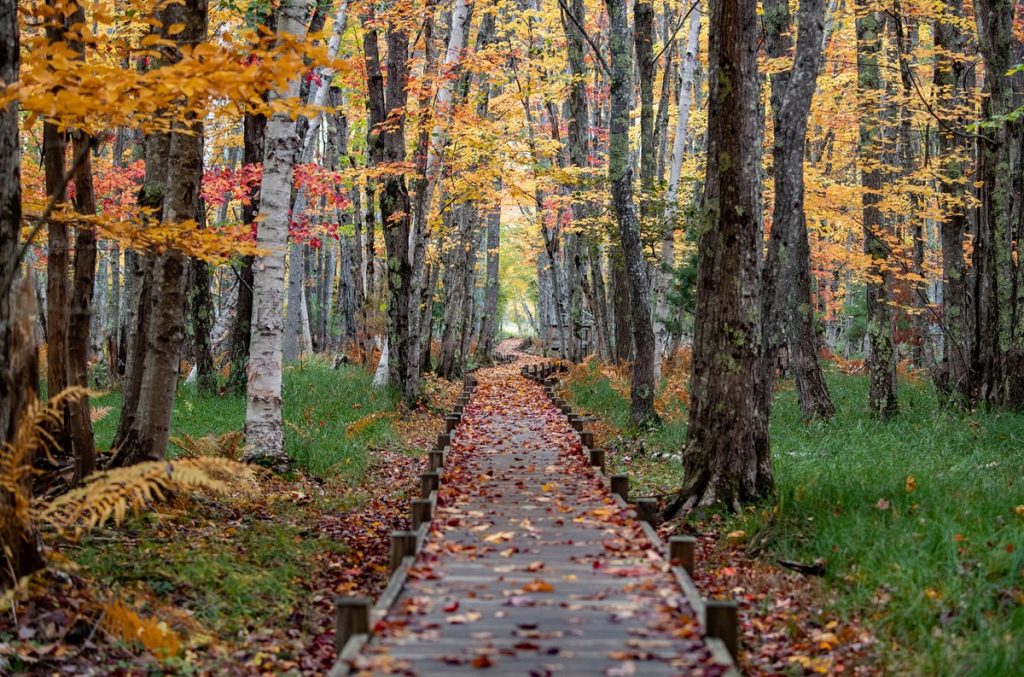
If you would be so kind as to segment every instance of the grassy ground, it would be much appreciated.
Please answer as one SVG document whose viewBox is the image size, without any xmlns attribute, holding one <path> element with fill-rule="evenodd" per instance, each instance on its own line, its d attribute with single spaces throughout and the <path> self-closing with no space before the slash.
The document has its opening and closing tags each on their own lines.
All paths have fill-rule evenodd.
<svg viewBox="0 0 1024 677">
<path fill-rule="evenodd" d="M 725 531 L 745 531 L 748 551 L 769 559 L 826 560 L 830 602 L 842 614 L 856 614 L 883 641 L 880 650 L 893 672 L 923 674 L 1024 675 L 1024 415 L 1004 412 L 952 413 L 939 409 L 929 384 L 905 382 L 900 387 L 901 413 L 893 420 L 881 423 L 866 416 L 867 384 L 865 377 L 833 373 L 827 378 L 839 412 L 831 422 L 808 424 L 802 421 L 792 388 L 779 393 L 771 425 L 777 501 L 728 518 Z M 640 479 L 639 495 L 663 493 L 679 485 L 682 470 L 677 455 L 685 439 L 685 416 L 680 408 L 660 430 L 615 440 L 610 430 L 604 437 L 619 449 L 613 464 Z M 572 380 L 571 394 L 579 407 L 603 418 L 614 428 L 625 427 L 628 410 L 623 395 L 606 376 L 592 367 Z"/>
<path fill-rule="evenodd" d="M 343 365 L 336 371 L 322 358 L 310 358 L 298 365 L 286 368 L 283 389 L 286 450 L 300 468 L 317 477 L 326 478 L 340 473 L 355 481 L 366 469 L 367 448 L 395 447 L 399 442 L 391 424 L 396 402 L 393 392 L 372 388 L 372 375 L 360 366 Z M 199 439 L 243 430 L 245 421 L 245 395 L 200 395 L 193 384 L 183 384 L 177 393 L 171 427 L 171 437 Z M 95 425 L 97 447 L 102 450 L 108 449 L 116 429 L 121 397 L 119 392 L 110 392 L 92 402 L 95 408 L 110 407 L 109 414 Z M 171 454 L 176 452 L 172 443 Z"/>
</svg>

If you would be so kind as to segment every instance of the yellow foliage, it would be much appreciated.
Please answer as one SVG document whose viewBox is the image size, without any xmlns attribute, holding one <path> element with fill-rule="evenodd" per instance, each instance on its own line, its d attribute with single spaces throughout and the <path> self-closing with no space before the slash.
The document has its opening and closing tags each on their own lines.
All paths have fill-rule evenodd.
<svg viewBox="0 0 1024 677">
<path fill-rule="evenodd" d="M 165 492 L 176 489 L 191 490 L 204 489 L 219 493 L 227 493 L 231 487 L 230 481 L 251 482 L 253 470 L 250 466 L 229 459 L 204 457 L 168 461 L 154 461 L 97 473 L 91 476 L 85 485 L 69 492 L 40 507 L 38 511 L 38 519 L 60 530 L 73 528 L 76 534 L 95 527 L 113 518 L 116 523 L 122 523 L 129 509 L 139 511 L 156 501 L 164 498 Z"/>
<path fill-rule="evenodd" d="M 118 599 L 103 606 L 102 627 L 109 633 L 128 643 L 140 642 L 145 648 L 161 658 L 175 657 L 181 650 L 182 644 L 180 636 L 164 622 L 151 617 L 145 619 Z"/>
</svg>

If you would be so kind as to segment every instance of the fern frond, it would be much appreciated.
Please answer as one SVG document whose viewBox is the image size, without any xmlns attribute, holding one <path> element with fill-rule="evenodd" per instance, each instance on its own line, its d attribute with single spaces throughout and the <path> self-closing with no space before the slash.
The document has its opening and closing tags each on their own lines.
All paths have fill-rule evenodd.
<svg viewBox="0 0 1024 677">
<path fill-rule="evenodd" d="M 67 404 L 77 401 L 88 394 L 87 388 L 69 387 L 45 403 L 33 399 L 27 405 L 20 419 L 13 440 L 0 447 L 0 488 L 14 497 L 12 501 L 0 507 L 0 519 L 17 521 L 26 527 L 30 525 L 32 518 L 29 501 L 28 485 L 32 469 L 32 461 L 39 453 L 48 456 L 58 445 L 49 431 L 62 425 L 62 411 Z"/>
<path fill-rule="evenodd" d="M 181 450 L 181 457 L 186 458 L 211 457 L 219 457 L 237 460 L 241 457 L 244 435 L 243 431 L 231 431 L 218 436 L 210 435 L 197 438 L 187 434 L 170 437 L 169 442 Z"/>
<path fill-rule="evenodd" d="M 77 535 L 113 519 L 117 525 L 123 522 L 129 509 L 138 512 L 164 498 L 167 491 L 174 490 L 193 491 L 203 489 L 222 494 L 230 492 L 233 484 L 251 483 L 254 470 L 248 465 L 222 458 L 199 457 L 169 461 L 153 461 L 96 473 L 90 477 L 85 485 L 38 507 L 37 519 L 59 530 L 74 529 Z"/>
</svg>

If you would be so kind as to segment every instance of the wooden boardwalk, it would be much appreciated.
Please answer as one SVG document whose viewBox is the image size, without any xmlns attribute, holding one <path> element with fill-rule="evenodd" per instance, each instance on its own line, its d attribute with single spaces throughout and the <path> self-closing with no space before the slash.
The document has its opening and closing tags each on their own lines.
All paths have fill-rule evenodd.
<svg viewBox="0 0 1024 677">
<path fill-rule="evenodd" d="M 452 433 L 448 452 L 434 457 L 444 468 L 431 504 L 420 501 L 421 519 L 428 510 L 434 519 L 418 533 L 419 554 L 402 562 L 393 585 L 378 604 L 380 618 L 370 618 L 372 636 L 348 644 L 334 673 L 453 675 L 482 671 L 512 675 L 721 675 L 734 669 L 721 642 L 707 642 L 695 612 L 671 568 L 649 539 L 650 530 L 635 519 L 635 512 L 610 494 L 607 480 L 589 462 L 579 434 L 547 396 L 542 386 L 519 375 L 518 368 L 502 367 L 477 373 L 479 382 Z M 418 535 L 407 534 L 408 548 L 412 549 Z M 427 475 L 425 491 L 431 492 L 434 477 Z"/>
</svg>

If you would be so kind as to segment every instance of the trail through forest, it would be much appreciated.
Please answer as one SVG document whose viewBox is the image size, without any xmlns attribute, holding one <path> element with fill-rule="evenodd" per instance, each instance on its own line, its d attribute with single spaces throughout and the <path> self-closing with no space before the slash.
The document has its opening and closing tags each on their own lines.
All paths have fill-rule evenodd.
<svg viewBox="0 0 1024 677">
<path fill-rule="evenodd" d="M 653 548 L 630 510 L 620 507 L 585 458 L 579 436 L 544 395 L 541 385 L 530 383 L 508 366 L 481 371 L 480 382 L 453 437 L 431 530 L 401 594 L 355 665 L 379 675 L 387 672 L 450 675 L 490 666 L 509 674 L 550 674 L 555 671 L 597 675 L 724 674 L 728 666 L 717 662 L 703 639 L 701 627 L 663 559 Z"/>
</svg>

